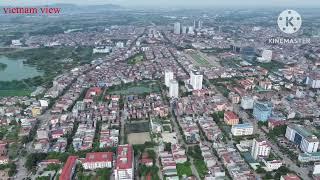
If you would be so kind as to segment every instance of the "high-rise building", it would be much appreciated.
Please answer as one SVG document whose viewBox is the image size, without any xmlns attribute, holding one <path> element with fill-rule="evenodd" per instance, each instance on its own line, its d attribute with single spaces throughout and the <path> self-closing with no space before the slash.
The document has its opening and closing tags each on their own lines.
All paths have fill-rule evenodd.
<svg viewBox="0 0 320 180">
<path fill-rule="evenodd" d="M 166 70 L 165 73 L 165 85 L 168 87 L 170 87 L 170 81 L 174 79 L 174 75 L 172 71 L 168 70 Z"/>
<path fill-rule="evenodd" d="M 194 33 L 194 27 L 192 26 L 190 26 L 188 30 L 188 34 L 193 35 Z"/>
<path fill-rule="evenodd" d="M 191 71 L 190 76 L 190 83 L 193 88 L 193 90 L 201 90 L 202 88 L 203 79 L 203 75 L 200 72 L 196 71 L 192 70 L 194 71 Z"/>
<path fill-rule="evenodd" d="M 169 97 L 174 98 L 178 98 L 179 94 L 179 85 L 177 81 L 176 80 L 172 80 L 170 81 L 169 92 Z"/>
<path fill-rule="evenodd" d="M 257 160 L 260 157 L 268 157 L 270 153 L 271 149 L 271 145 L 267 141 L 263 140 L 259 140 L 253 139 L 252 149 L 251 150 L 251 154 L 253 158 L 253 159 Z"/>
<path fill-rule="evenodd" d="M 254 103 L 254 99 L 250 96 L 244 96 L 243 98 L 242 96 L 241 103 L 241 107 L 246 110 L 249 109 L 253 109 Z"/>
<path fill-rule="evenodd" d="M 181 26 L 179 22 L 176 22 L 174 25 L 174 34 L 180 34 L 181 30 Z"/>
<path fill-rule="evenodd" d="M 199 20 L 198 25 L 198 29 L 201 29 L 202 27 L 202 22 L 203 21 Z"/>
<path fill-rule="evenodd" d="M 187 28 L 188 27 L 184 26 L 182 28 L 182 34 L 186 34 L 187 32 Z"/>
<path fill-rule="evenodd" d="M 308 153 L 317 152 L 317 150 L 319 146 L 319 139 L 309 131 L 304 128 L 303 126 L 296 124 L 289 124 L 287 127 L 286 131 L 285 136 L 288 140 L 292 141 L 292 142 L 300 147 L 301 151 Z"/>
<path fill-rule="evenodd" d="M 266 121 L 271 117 L 272 111 L 272 103 L 268 102 L 260 102 L 258 101 L 254 103 L 253 112 L 253 116 L 259 121 Z"/>
<path fill-rule="evenodd" d="M 115 167 L 114 172 L 115 176 L 115 180 L 133 180 L 134 178 L 134 155 L 132 146 L 128 144 L 124 145 L 119 145 L 117 151 L 117 158 Z"/>
</svg>

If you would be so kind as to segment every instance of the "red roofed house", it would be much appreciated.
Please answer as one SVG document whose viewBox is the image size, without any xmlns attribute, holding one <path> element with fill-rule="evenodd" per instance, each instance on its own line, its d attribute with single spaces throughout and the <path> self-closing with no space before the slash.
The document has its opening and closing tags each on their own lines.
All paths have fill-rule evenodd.
<svg viewBox="0 0 320 180">
<path fill-rule="evenodd" d="M 117 153 L 117 155 L 116 166 L 114 170 L 115 178 L 117 180 L 133 180 L 134 178 L 134 166 L 133 153 L 133 149 L 131 145 L 125 144 L 127 145 L 122 145 L 118 146 Z"/>
<path fill-rule="evenodd" d="M 239 123 L 239 118 L 235 113 L 231 111 L 228 111 L 224 113 L 224 120 L 227 125 L 235 125 Z"/>
<path fill-rule="evenodd" d="M 93 87 L 89 89 L 86 93 L 84 100 L 84 102 L 88 103 L 92 103 L 93 101 L 93 97 L 96 96 L 100 95 L 102 92 L 101 88 L 97 87 Z"/>
<path fill-rule="evenodd" d="M 284 176 L 281 176 L 280 180 L 300 180 L 300 178 L 296 175 L 292 174 L 288 174 Z"/>
<path fill-rule="evenodd" d="M 77 159 L 79 157 L 75 156 L 69 156 L 66 163 L 65 164 L 62 170 L 61 175 L 60 174 L 59 180 L 71 180 L 75 170 Z"/>
<path fill-rule="evenodd" d="M 84 169 L 88 169 L 93 170 L 99 168 L 110 168 L 112 167 L 113 157 L 113 153 L 111 152 L 96 152 L 92 153 L 88 153 L 87 152 L 86 157 L 82 162 Z"/>
</svg>

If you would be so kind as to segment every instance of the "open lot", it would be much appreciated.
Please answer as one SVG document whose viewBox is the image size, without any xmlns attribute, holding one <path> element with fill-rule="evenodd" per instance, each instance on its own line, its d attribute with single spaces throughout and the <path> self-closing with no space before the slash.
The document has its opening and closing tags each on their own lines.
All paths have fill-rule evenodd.
<svg viewBox="0 0 320 180">
<path fill-rule="evenodd" d="M 128 134 L 128 143 L 131 144 L 144 144 L 144 143 L 149 141 L 150 143 L 151 139 L 149 133 L 150 132 L 147 132 L 143 133 L 134 133 Z"/>
</svg>

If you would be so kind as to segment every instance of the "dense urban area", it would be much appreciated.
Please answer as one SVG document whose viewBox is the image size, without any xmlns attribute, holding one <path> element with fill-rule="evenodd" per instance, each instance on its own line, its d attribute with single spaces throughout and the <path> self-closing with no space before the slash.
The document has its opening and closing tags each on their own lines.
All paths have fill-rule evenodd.
<svg viewBox="0 0 320 180">
<path fill-rule="evenodd" d="M 300 30 L 293 35 L 285 34 L 279 30 L 276 20 L 282 9 L 264 10 L 130 10 L 114 5 L 107 5 L 98 10 L 104 12 L 70 13 L 63 9 L 73 9 L 72 5 L 61 6 L 62 14 L 49 16 L 0 14 L 0 179 L 61 180 L 131 180 L 135 179 L 150 180 L 220 180 L 224 179 L 245 180 L 265 179 L 298 180 L 320 179 L 320 40 L 320 15 L 318 9 L 297 9 L 305 21 Z M 300 43 L 268 43 L 270 38 L 292 38 L 292 36 L 311 40 Z"/>
</svg>

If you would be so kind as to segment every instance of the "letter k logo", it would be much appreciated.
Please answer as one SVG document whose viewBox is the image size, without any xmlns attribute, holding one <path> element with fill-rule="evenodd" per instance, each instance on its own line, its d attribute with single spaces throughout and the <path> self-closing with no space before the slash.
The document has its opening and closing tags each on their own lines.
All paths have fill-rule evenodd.
<svg viewBox="0 0 320 180">
<path fill-rule="evenodd" d="M 290 26 L 294 27 L 292 26 L 294 26 L 292 22 L 293 18 L 294 17 L 290 17 L 290 20 L 289 17 L 286 17 L 286 26 L 288 27 L 290 23 Z"/>
</svg>

